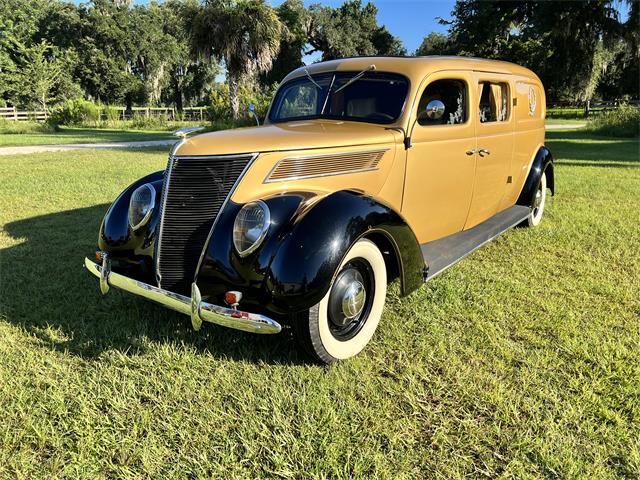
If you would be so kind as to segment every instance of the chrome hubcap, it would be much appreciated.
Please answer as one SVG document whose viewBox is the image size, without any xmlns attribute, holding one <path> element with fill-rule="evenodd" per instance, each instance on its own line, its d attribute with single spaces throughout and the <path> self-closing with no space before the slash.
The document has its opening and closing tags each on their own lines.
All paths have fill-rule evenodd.
<svg viewBox="0 0 640 480">
<path fill-rule="evenodd" d="M 342 269 L 337 276 L 329 295 L 328 310 L 329 329 L 335 338 L 342 341 L 348 340 L 357 334 L 366 322 L 371 308 L 375 286 L 373 272 L 368 263 L 361 259 L 354 259 Z"/>
<path fill-rule="evenodd" d="M 542 200 L 542 190 L 538 190 L 536 193 L 535 199 L 534 202 L 534 206 L 536 209 L 540 207 Z"/>
<path fill-rule="evenodd" d="M 347 286 L 342 299 L 342 311 L 347 319 L 352 319 L 361 313 L 364 307 L 366 299 L 366 293 L 364 285 L 359 280 L 354 280 Z"/>
</svg>

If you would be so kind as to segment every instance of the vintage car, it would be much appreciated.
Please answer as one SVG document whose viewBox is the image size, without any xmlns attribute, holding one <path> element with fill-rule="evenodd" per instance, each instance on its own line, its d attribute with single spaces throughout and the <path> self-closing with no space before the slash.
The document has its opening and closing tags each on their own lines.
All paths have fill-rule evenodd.
<svg viewBox="0 0 640 480">
<path fill-rule="evenodd" d="M 99 280 L 103 294 L 114 286 L 191 316 L 193 327 L 199 329 L 203 321 L 254 333 L 276 333 L 288 324 L 299 342 L 318 361 L 328 363 L 356 355 L 370 341 L 381 319 L 389 280 L 399 277 L 401 294 L 407 295 L 485 243 L 514 226 L 537 226 L 543 214 L 547 190 L 554 194 L 553 158 L 544 144 L 545 94 L 539 78 L 528 69 L 506 62 L 456 57 L 358 57 L 318 63 L 292 71 L 282 82 L 270 106 L 263 125 L 184 137 L 172 150 L 165 170 L 149 174 L 126 188 L 108 210 L 101 225 L 95 262 L 86 258 L 85 265 Z"/>
</svg>

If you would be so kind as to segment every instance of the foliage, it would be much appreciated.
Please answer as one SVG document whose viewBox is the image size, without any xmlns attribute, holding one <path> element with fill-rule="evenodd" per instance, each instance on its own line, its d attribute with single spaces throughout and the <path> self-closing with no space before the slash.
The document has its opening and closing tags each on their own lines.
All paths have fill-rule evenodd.
<svg viewBox="0 0 640 480">
<path fill-rule="evenodd" d="M 253 122 L 253 117 L 247 113 L 249 104 L 255 105 L 255 112 L 259 119 L 264 120 L 272 98 L 277 88 L 277 84 L 270 85 L 270 88 L 260 88 L 255 85 L 250 85 L 244 84 L 240 86 L 238 93 L 238 100 L 245 118 Z M 211 92 L 210 103 L 210 109 L 211 117 L 213 122 L 232 119 L 233 117 L 229 95 L 229 86 L 226 84 L 216 84 Z"/>
<path fill-rule="evenodd" d="M 423 40 L 421 44 L 416 51 L 414 55 L 416 56 L 437 55 L 450 55 L 454 53 L 455 48 L 450 39 L 447 35 L 437 32 L 430 32 Z"/>
<path fill-rule="evenodd" d="M 83 255 L 93 255 L 100 222 L 110 203 L 131 182 L 166 165 L 168 147 L 141 150 L 83 151 L 0 157 L 0 250 L 3 280 L 0 285 L 0 478 L 409 478 L 640 478 L 640 334 L 638 328 L 640 263 L 637 194 L 640 184 L 638 141 L 595 138 L 576 132 L 552 132 L 546 139 L 556 159 L 557 197 L 549 199 L 540 228 L 511 230 L 404 299 L 398 296 L 398 283 L 391 285 L 379 330 L 361 356 L 328 368 L 309 364 L 286 329 L 281 335 L 259 336 L 208 325 L 194 333 L 189 318 L 115 289 L 101 299 L 96 280 L 78 266 Z"/>
<path fill-rule="evenodd" d="M 636 137 L 640 136 L 640 108 L 624 104 L 614 109 L 606 110 L 602 113 L 596 116 L 589 122 L 588 129 L 595 134 L 616 137 Z"/>
<path fill-rule="evenodd" d="M 53 125 L 45 122 L 17 121 L 11 121 L 1 118 L 0 119 L 0 135 L 11 135 L 20 134 L 18 135 L 29 134 L 52 133 L 56 130 Z"/>
<path fill-rule="evenodd" d="M 92 102 L 80 99 L 74 100 L 69 100 L 59 105 L 51 111 L 50 119 L 50 123 L 57 125 L 79 126 L 80 125 L 95 124 L 101 120 L 101 108 Z"/>
<path fill-rule="evenodd" d="M 269 86 L 275 83 L 279 83 L 290 71 L 303 65 L 303 53 L 307 40 L 307 34 L 305 29 L 309 16 L 305 8 L 302 0 L 285 0 L 276 10 L 279 18 L 283 25 L 283 31 L 280 41 L 279 52 L 270 70 L 258 76 L 262 86 Z"/>
<path fill-rule="evenodd" d="M 527 66 L 540 76 L 548 92 L 548 98 L 556 100 L 588 101 L 593 98 L 608 68 L 616 64 L 629 43 L 623 33 L 629 27 L 621 24 L 613 0 L 592 0 L 580 2 L 517 1 L 484 2 L 480 0 L 458 0 L 452 13 L 453 19 L 449 24 L 449 38 L 457 54 L 507 60 Z M 627 52 L 629 59 L 635 57 L 637 65 L 638 49 L 633 53 Z M 631 10 L 637 12 L 637 3 L 632 2 Z M 638 81 L 632 91 L 637 95 Z"/>
<path fill-rule="evenodd" d="M 305 53 L 309 54 L 321 50 L 323 60 L 327 60 L 344 57 L 368 55 L 404 55 L 406 51 L 399 39 L 390 34 L 385 26 L 378 26 L 377 19 L 377 7 L 371 2 L 363 6 L 361 0 L 346 0 L 340 7 L 334 8 L 318 4 L 314 4 L 309 7 L 309 25 L 307 29 L 308 41 L 312 48 Z"/>
<path fill-rule="evenodd" d="M 238 120 L 240 113 L 239 88 L 257 73 L 267 72 L 271 67 L 280 47 L 280 38 L 283 30 L 283 26 L 274 9 L 262 0 L 241 0 L 229 2 L 222 0 L 213 0 L 206 3 L 202 12 L 194 18 L 192 39 L 195 50 L 206 58 L 213 57 L 224 61 L 227 73 L 227 81 L 229 88 L 229 100 L 233 118 Z"/>
</svg>

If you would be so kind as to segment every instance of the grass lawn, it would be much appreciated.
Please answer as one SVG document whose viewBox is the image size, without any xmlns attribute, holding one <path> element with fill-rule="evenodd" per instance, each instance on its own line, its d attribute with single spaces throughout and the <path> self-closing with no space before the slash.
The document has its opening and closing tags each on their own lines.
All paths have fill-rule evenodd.
<svg viewBox="0 0 640 480">
<path fill-rule="evenodd" d="M 547 117 L 545 120 L 545 125 L 568 124 L 584 124 L 588 123 L 588 119 L 584 118 L 572 118 L 568 119 L 558 118 L 551 118 Z"/>
<path fill-rule="evenodd" d="M 44 132 L 20 133 L 4 133 L 0 132 L 0 146 L 51 145 L 78 143 L 90 143 L 134 141 L 160 140 L 173 138 L 171 132 L 163 131 L 119 130 L 62 127 L 61 127 L 60 131 L 52 132 L 48 133 Z"/>
<path fill-rule="evenodd" d="M 557 196 L 550 201 L 539 229 L 516 229 L 498 238 L 407 298 L 397 298 L 398 284 L 392 285 L 378 333 L 363 354 L 350 361 L 327 368 L 307 363 L 287 331 L 278 336 L 256 336 L 208 325 L 193 333 L 188 318 L 115 290 L 101 299 L 96 280 L 81 268 L 83 256 L 94 251 L 99 224 L 110 201 L 132 180 L 165 166 L 167 150 L 71 152 L 0 158 L 0 274 L 0 478 L 68 477 L 73 478 L 211 478 L 352 478 L 356 477 L 433 478 L 487 477 L 518 478 L 640 478 L 640 213 L 640 158 L 638 140 L 589 139 L 583 132 L 550 132 L 548 144 L 556 157 Z"/>
</svg>

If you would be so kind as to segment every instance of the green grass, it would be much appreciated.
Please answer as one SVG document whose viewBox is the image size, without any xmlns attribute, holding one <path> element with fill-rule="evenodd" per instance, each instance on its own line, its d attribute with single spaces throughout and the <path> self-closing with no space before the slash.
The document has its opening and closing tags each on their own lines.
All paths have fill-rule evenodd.
<svg viewBox="0 0 640 480">
<path fill-rule="evenodd" d="M 549 118 L 548 116 L 545 120 L 545 124 L 549 125 L 562 124 L 585 124 L 589 121 L 588 120 L 584 118 L 572 118 L 568 119 L 558 118 Z"/>
<path fill-rule="evenodd" d="M 50 145 L 80 143 L 90 143 L 157 140 L 171 139 L 171 133 L 166 131 L 120 130 L 112 129 L 79 128 L 65 127 L 60 127 L 59 131 L 41 131 L 33 130 L 26 133 L 4 133 L 0 129 L 0 146 Z"/>
<path fill-rule="evenodd" d="M 276 336 L 256 336 L 208 325 L 193 333 L 188 318 L 118 291 L 101 299 L 96 280 L 81 268 L 83 256 L 94 251 L 99 223 L 110 201 L 133 179 L 165 166 L 167 150 L 79 152 L 0 158 L 0 259 L 2 316 L 0 330 L 0 478 L 262 478 L 443 478 L 638 478 L 640 474 L 640 275 L 638 198 L 640 194 L 638 141 L 590 139 L 580 132 L 550 132 L 548 144 L 556 156 L 556 197 L 549 201 L 541 227 L 532 230 L 516 229 L 502 236 L 405 299 L 397 298 L 398 284 L 392 284 L 380 328 L 369 347 L 357 358 L 328 368 L 310 364 L 296 348 L 288 331 Z"/>
</svg>

